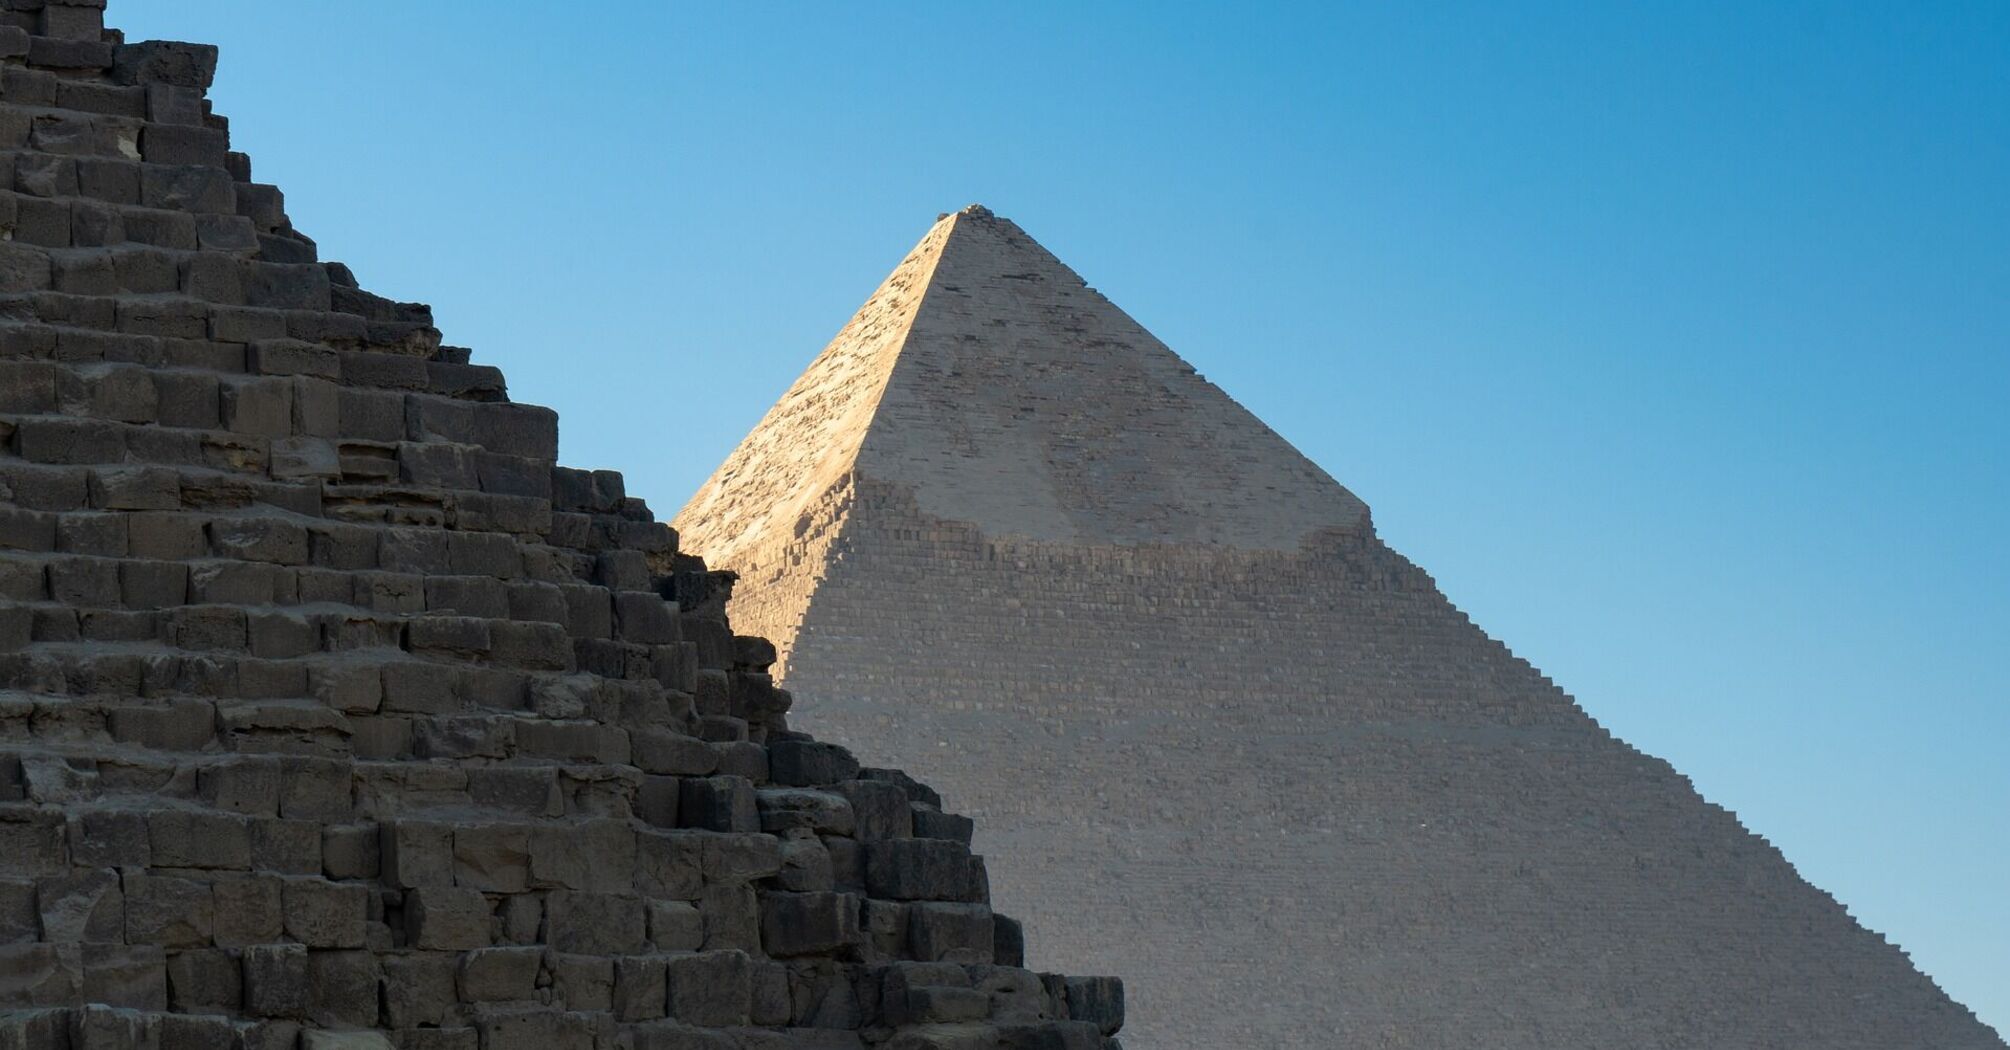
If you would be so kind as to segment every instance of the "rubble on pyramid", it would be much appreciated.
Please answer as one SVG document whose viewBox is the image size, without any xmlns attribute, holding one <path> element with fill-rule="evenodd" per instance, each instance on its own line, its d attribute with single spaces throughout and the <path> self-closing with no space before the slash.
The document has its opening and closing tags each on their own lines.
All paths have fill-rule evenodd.
<svg viewBox="0 0 2010 1050">
<path fill-rule="evenodd" d="M 707 571 L 611 472 L 558 468 L 555 413 L 509 400 L 501 373 L 442 343 L 428 308 L 372 295 L 289 223 L 278 188 L 258 183 L 206 99 L 217 52 L 191 43 L 129 43 L 103 26 L 103 0 L 0 0 L 0 1049 L 13 1050 L 806 1050 L 1117 1047 L 1122 984 L 1025 970 L 1017 924 L 989 909 L 985 860 L 969 851 L 971 828 L 919 782 L 788 728 L 789 695 L 771 681 L 772 644 L 733 632 L 722 609 L 728 577 Z"/>
<path fill-rule="evenodd" d="M 1124 973 L 1134 1014 L 1133 1046 L 1389 1047 L 1596 1050 L 1618 1047 L 2004 1050 L 1996 1035 L 1678 773 L 1612 737 L 1551 682 L 1473 625 L 1416 566 L 1383 544 L 1363 503 L 1008 221 L 975 206 L 942 218 L 674 519 L 686 548 L 740 575 L 729 607 L 737 624 L 775 640 L 800 723 L 866 757 L 898 755 L 976 818 L 998 903 L 1022 918 L 1035 962 Z"/>
</svg>

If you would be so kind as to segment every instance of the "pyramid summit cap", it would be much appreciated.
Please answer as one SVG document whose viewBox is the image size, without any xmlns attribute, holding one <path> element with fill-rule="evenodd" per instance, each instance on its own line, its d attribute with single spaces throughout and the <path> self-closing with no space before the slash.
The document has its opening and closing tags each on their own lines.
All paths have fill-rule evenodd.
<svg viewBox="0 0 2010 1050">
<path fill-rule="evenodd" d="M 676 524 L 703 532 L 695 541 L 721 559 L 775 529 L 793 529 L 805 510 L 856 478 L 892 485 L 910 495 L 922 513 L 975 526 L 989 535 L 1096 544 L 1195 543 L 1290 551 L 1330 533 L 1369 529 L 1367 506 L 1098 292 L 1013 222 L 975 204 L 941 217 L 684 509 Z"/>
</svg>

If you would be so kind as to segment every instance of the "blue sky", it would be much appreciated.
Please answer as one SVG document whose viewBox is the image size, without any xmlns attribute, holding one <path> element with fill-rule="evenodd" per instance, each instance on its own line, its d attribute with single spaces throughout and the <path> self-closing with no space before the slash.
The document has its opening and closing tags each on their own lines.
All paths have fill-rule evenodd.
<svg viewBox="0 0 2010 1050">
<path fill-rule="evenodd" d="M 1453 599 L 1637 746 L 1668 758 L 1997 1028 L 2010 1031 L 2010 644 L 2010 22 L 2004 3 L 1226 4 L 693 4 L 648 2 L 115 0 L 109 17 L 131 33 L 223 44 L 217 99 L 262 179 L 284 186 L 295 222 L 379 293 L 433 302 L 449 339 L 508 371 L 514 397 L 559 408 L 568 462 L 617 469 L 667 518 L 941 212 L 978 200 L 1011 217 L 1373 506 L 1384 538 L 1432 572 Z"/>
</svg>

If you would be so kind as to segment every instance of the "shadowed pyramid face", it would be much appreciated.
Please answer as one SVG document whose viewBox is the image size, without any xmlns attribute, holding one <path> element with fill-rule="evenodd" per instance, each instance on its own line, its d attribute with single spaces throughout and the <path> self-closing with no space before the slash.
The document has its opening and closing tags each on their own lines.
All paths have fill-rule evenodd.
<svg viewBox="0 0 2010 1050">
<path fill-rule="evenodd" d="M 428 307 L 373 296 L 297 230 L 207 105 L 215 48 L 124 39 L 103 29 L 102 0 L 0 0 L 0 819 L 0 1050 L 663 1050 L 674 1047 L 1102 1047 L 1123 1022 L 1120 985 L 1023 970 L 1016 924 L 990 912 L 983 862 L 968 851 L 969 826 L 915 780 L 789 730 L 766 643 L 736 634 L 712 604 L 667 599 L 713 583 L 612 472 L 560 468 L 556 414 L 508 400 L 501 374 L 442 344 Z"/>
<path fill-rule="evenodd" d="M 1126 973 L 1135 1046 L 1603 1048 L 1640 1045 L 2002 1048 L 2001 1041 L 1670 768 L 1610 737 L 1542 675 L 1475 628 L 1419 570 L 1376 539 L 1365 506 L 1008 222 L 976 207 L 942 218 L 673 522 L 690 549 L 742 575 L 731 605 L 734 621 L 778 640 L 800 722 L 863 753 L 902 753 L 981 822 L 996 898 L 1026 920 L 1039 963 Z"/>
</svg>

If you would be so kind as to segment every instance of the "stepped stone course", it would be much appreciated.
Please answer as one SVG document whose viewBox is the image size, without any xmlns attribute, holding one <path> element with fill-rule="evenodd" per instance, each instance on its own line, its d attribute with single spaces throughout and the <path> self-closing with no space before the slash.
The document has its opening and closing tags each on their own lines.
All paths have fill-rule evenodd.
<svg viewBox="0 0 2010 1050">
<path fill-rule="evenodd" d="M 1391 1047 L 2003 1050 L 2003 1042 L 1758 838 L 1666 764 L 1611 737 L 1558 688 L 1451 607 L 1428 576 L 1378 539 L 1366 506 L 1007 221 L 974 207 L 942 218 L 673 521 L 687 548 L 740 575 L 729 606 L 736 623 L 772 638 L 802 721 L 869 760 L 897 754 L 974 814 L 997 900 L 1021 916 L 1039 961 L 1125 973 L 1135 1007 L 1132 1046 Z"/>
<path fill-rule="evenodd" d="M 991 1050 L 1115 1050 L 1122 986 L 1024 970 L 1017 923 L 991 911 L 985 861 L 927 787 L 788 729 L 789 694 L 772 681 L 773 645 L 733 631 L 722 610 L 725 587 L 612 473 L 558 467 L 556 415 L 509 399 L 501 373 L 442 343 L 428 307 L 374 296 L 289 223 L 278 188 L 258 183 L 206 99 L 217 52 L 196 44 L 128 42 L 103 26 L 103 0 L 0 0 L 0 1048 L 7 1050 Z"/>
</svg>

